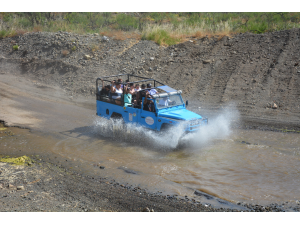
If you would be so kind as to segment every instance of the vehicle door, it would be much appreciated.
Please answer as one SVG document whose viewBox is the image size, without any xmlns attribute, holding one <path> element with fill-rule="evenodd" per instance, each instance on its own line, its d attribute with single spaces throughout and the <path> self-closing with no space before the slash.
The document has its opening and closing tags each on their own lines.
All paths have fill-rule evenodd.
<svg viewBox="0 0 300 225">
<path fill-rule="evenodd" d="M 123 113 L 123 117 L 125 122 L 128 123 L 132 123 L 137 122 L 138 109 L 131 107 L 125 107 L 124 105 L 123 110 L 124 110 Z"/>
</svg>

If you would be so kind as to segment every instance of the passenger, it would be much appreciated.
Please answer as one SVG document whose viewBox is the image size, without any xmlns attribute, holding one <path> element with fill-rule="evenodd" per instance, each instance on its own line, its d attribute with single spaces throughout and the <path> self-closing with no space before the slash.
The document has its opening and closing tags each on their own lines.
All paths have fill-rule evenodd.
<svg viewBox="0 0 300 225">
<path fill-rule="evenodd" d="M 130 85 L 129 92 L 132 96 L 133 105 L 134 104 L 136 104 L 136 91 L 134 87 L 134 84 L 132 83 L 128 84 Z"/>
<path fill-rule="evenodd" d="M 140 84 L 136 84 L 135 87 L 135 91 L 137 92 L 141 90 L 140 86 L 138 85 Z"/>
<path fill-rule="evenodd" d="M 144 90 L 146 87 L 145 83 L 144 85 L 143 83 L 141 87 L 143 88 L 138 92 L 137 93 L 137 98 L 136 96 L 137 104 L 140 108 L 142 102 L 142 98 L 145 97 L 146 97 L 146 91 L 148 90 Z"/>
<path fill-rule="evenodd" d="M 132 94 L 130 92 L 130 87 L 129 89 L 127 85 L 125 85 L 124 94 L 124 105 L 125 107 L 133 105 L 132 104 Z"/>
<path fill-rule="evenodd" d="M 147 89 L 150 89 L 149 91 L 150 95 L 153 95 L 157 93 L 157 90 L 153 89 L 151 89 L 151 85 L 151 83 L 148 83 L 147 85 Z"/>
<path fill-rule="evenodd" d="M 121 88 L 123 89 L 123 83 L 122 85 L 123 82 L 121 78 L 119 78 L 117 82 L 121 84 Z"/>
<path fill-rule="evenodd" d="M 100 92 L 100 95 L 108 96 L 109 94 L 110 89 L 110 85 L 106 85 L 105 88 L 104 86 Z"/>
<path fill-rule="evenodd" d="M 129 85 L 129 91 L 132 95 L 136 94 L 136 89 L 135 91 L 134 85 L 135 84 L 131 83 Z"/>
<path fill-rule="evenodd" d="M 154 109 L 154 105 L 153 101 L 152 101 L 148 99 L 152 97 L 150 95 L 149 93 L 148 91 L 144 100 L 143 106 L 143 110 L 149 111 L 152 112 L 156 111 Z"/>
<path fill-rule="evenodd" d="M 108 85 L 104 86 L 104 82 L 103 79 L 101 79 L 102 83 L 102 90 L 100 91 L 100 95 L 103 95 L 108 96 L 110 89 L 110 85 Z"/>
<path fill-rule="evenodd" d="M 115 102 L 116 104 L 121 105 L 121 96 L 123 92 L 122 87 L 121 89 L 121 84 L 117 82 L 116 83 L 113 81 L 112 80 L 111 90 L 110 90 L 112 98 Z"/>
</svg>

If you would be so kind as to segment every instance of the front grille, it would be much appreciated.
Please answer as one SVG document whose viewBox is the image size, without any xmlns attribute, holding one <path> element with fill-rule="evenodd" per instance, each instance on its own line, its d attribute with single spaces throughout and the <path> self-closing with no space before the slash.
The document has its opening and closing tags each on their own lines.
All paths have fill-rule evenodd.
<svg viewBox="0 0 300 225">
<path fill-rule="evenodd" d="M 195 126 L 201 124 L 202 119 L 196 119 L 198 120 L 193 120 L 190 122 L 190 126 Z"/>
<path fill-rule="evenodd" d="M 201 118 L 203 119 L 198 119 L 190 121 L 189 124 L 189 129 L 191 130 L 195 130 L 201 128 L 199 127 L 208 123 L 208 122 L 207 118 Z"/>
</svg>

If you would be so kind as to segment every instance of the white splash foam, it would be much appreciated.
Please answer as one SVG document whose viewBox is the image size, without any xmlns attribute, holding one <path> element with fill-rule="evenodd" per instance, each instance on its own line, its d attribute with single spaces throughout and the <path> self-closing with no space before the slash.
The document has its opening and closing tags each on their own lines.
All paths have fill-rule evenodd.
<svg viewBox="0 0 300 225">
<path fill-rule="evenodd" d="M 196 146 L 198 147 L 207 144 L 215 139 L 223 139 L 229 136 L 231 132 L 231 128 L 230 128 L 232 121 L 237 119 L 239 116 L 239 112 L 235 108 L 231 106 L 220 113 L 220 115 L 213 119 L 209 119 L 209 122 L 207 126 L 203 126 L 198 132 L 194 133 L 188 134 L 182 137 L 183 133 L 183 128 L 184 124 L 181 125 L 164 133 L 151 130 L 142 127 L 135 124 L 127 124 L 125 131 L 123 128 L 122 121 L 118 120 L 109 120 L 99 117 L 96 118 L 94 122 L 95 132 L 105 137 L 109 137 L 113 139 L 118 141 L 122 141 L 130 143 L 137 144 L 143 147 L 159 149 L 159 151 L 168 151 L 176 149 L 181 141 L 186 145 Z"/>
<path fill-rule="evenodd" d="M 200 146 L 208 144 L 212 141 L 216 139 L 222 139 L 226 138 L 230 135 L 232 131 L 231 128 L 232 122 L 238 120 L 239 118 L 239 112 L 234 105 L 230 105 L 230 106 L 221 111 L 219 115 L 214 118 L 208 120 L 208 125 L 206 126 L 201 127 L 201 129 L 197 132 L 186 136 L 182 139 L 186 142 L 188 141 L 191 145 L 199 147 Z"/>
</svg>

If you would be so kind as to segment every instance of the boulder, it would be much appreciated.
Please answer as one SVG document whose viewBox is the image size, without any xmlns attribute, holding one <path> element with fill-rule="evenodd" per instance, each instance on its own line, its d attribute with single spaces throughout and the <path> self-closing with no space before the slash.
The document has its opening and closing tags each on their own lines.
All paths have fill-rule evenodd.
<svg viewBox="0 0 300 225">
<path fill-rule="evenodd" d="M 278 107 L 276 103 L 274 102 L 272 106 L 272 109 L 277 109 Z"/>
<path fill-rule="evenodd" d="M 103 36 L 101 40 L 103 42 L 109 42 L 109 38 L 105 36 Z"/>
<path fill-rule="evenodd" d="M 146 207 L 141 211 L 144 212 L 150 212 L 150 209 L 147 207 Z"/>
<path fill-rule="evenodd" d="M 84 55 L 84 59 L 88 60 L 92 58 L 91 57 L 90 55 Z"/>
<path fill-rule="evenodd" d="M 17 186 L 17 190 L 24 190 L 24 186 Z"/>
<path fill-rule="evenodd" d="M 203 60 L 203 63 L 206 64 L 210 64 L 211 62 L 211 60 Z"/>
</svg>

